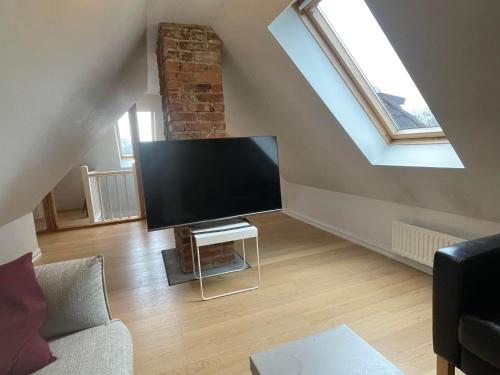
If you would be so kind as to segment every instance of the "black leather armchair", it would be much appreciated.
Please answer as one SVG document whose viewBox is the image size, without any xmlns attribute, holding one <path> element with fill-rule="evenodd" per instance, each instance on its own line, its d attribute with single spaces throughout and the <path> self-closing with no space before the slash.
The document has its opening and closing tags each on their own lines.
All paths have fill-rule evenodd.
<svg viewBox="0 0 500 375">
<path fill-rule="evenodd" d="M 433 338 L 434 350 L 438 357 L 437 375 L 453 375 L 455 367 L 470 375 L 500 375 L 500 234 L 458 244 L 438 251 L 434 258 L 433 297 Z"/>
</svg>

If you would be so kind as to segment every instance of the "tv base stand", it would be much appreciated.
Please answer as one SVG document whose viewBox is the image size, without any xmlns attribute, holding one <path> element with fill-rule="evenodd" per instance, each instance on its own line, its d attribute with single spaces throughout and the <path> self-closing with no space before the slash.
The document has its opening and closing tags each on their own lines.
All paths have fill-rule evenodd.
<svg viewBox="0 0 500 375">
<path fill-rule="evenodd" d="M 221 297 L 254 290 L 260 287 L 261 280 L 260 269 L 260 259 L 258 239 L 258 230 L 246 220 L 240 219 L 229 220 L 214 222 L 206 224 L 202 224 L 190 227 L 190 238 L 194 277 L 199 280 L 200 285 L 201 297 L 203 301 Z M 203 279 L 207 278 L 245 270 L 247 265 L 246 260 L 245 240 L 251 239 L 254 238 L 256 243 L 257 267 L 257 277 L 258 275 L 257 285 L 247 288 L 232 291 L 207 297 L 204 292 Z M 205 275 L 201 268 L 200 253 L 200 247 L 238 240 L 242 240 L 243 262 L 243 267 L 238 269 Z"/>
</svg>

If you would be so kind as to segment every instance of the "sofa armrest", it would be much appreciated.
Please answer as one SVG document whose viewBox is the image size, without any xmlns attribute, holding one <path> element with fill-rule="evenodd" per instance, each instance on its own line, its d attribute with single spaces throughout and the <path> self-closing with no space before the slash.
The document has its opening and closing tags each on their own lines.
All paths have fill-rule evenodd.
<svg viewBox="0 0 500 375">
<path fill-rule="evenodd" d="M 42 336 L 48 340 L 100 325 L 108 323 L 111 318 L 105 288 L 103 256 L 99 255 L 94 257 L 49 264 L 36 267 L 35 270 L 38 281 L 47 299 L 47 307 L 45 321 L 41 331 Z"/>
<path fill-rule="evenodd" d="M 460 345 L 458 339 L 458 332 L 459 320 L 462 312 L 470 308 L 496 305 L 500 304 L 498 293 L 500 286 L 500 234 L 488 237 L 482 238 L 465 242 L 437 251 L 434 257 L 433 284 L 433 341 L 435 353 L 457 366 L 460 366 Z"/>
</svg>

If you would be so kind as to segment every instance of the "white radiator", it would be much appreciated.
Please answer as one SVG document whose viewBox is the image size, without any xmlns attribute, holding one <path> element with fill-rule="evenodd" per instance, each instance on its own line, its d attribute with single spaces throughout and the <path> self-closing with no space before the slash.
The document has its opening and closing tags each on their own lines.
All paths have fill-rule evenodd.
<svg viewBox="0 0 500 375">
<path fill-rule="evenodd" d="M 464 239 L 416 226 L 397 221 L 393 221 L 392 230 L 392 245 L 393 251 L 402 256 L 413 260 L 428 266 L 432 267 L 434 254 L 438 249 L 450 246 L 457 243 L 465 241 Z"/>
</svg>

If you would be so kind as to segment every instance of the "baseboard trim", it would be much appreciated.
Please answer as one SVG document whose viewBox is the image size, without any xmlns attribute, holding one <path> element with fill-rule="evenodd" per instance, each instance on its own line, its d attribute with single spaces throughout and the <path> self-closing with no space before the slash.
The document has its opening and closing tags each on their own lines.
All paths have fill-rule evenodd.
<svg viewBox="0 0 500 375">
<path fill-rule="evenodd" d="M 41 258 L 42 252 L 40 248 L 37 248 L 32 251 L 32 260 L 33 262 L 37 260 L 40 256 Z"/>
<path fill-rule="evenodd" d="M 323 222 L 287 208 L 283 208 L 283 212 L 289 216 L 332 234 L 376 252 L 425 273 L 432 274 L 432 268 L 396 254 L 390 249 L 388 249 L 381 245 L 366 240 L 350 232 Z"/>
</svg>

